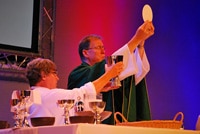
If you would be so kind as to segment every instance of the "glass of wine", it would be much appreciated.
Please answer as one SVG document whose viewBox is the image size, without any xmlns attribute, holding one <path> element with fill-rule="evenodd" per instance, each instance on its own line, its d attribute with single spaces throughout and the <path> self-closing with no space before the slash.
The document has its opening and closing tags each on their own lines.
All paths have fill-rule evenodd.
<svg viewBox="0 0 200 134">
<path fill-rule="evenodd" d="M 14 127 L 18 128 L 22 126 L 22 121 L 23 119 L 20 113 L 19 104 L 20 103 L 19 99 L 11 99 L 10 102 L 11 108 L 11 112 L 15 113 L 14 114 L 14 117 L 13 117 L 15 121 L 14 126 Z"/>
<path fill-rule="evenodd" d="M 107 102 L 96 100 L 92 100 L 94 101 L 89 101 L 89 106 L 92 111 L 95 115 L 94 116 L 95 120 L 95 124 L 101 124 L 101 115 L 100 115 L 104 110 L 106 103 Z"/>
<path fill-rule="evenodd" d="M 18 127 L 30 127 L 30 126 L 27 119 L 28 115 L 28 109 L 29 107 L 32 103 L 30 99 L 31 91 L 32 90 L 14 90 L 12 94 L 11 105 L 11 111 L 14 112 L 15 116 L 15 118 L 14 116 L 16 123 L 15 121 L 15 126 Z"/>
<path fill-rule="evenodd" d="M 75 100 L 73 99 L 61 99 L 63 100 L 58 100 L 57 103 L 58 106 L 64 109 L 64 115 L 62 116 L 66 117 L 64 119 L 64 123 L 65 125 L 70 124 L 69 113 L 69 111 L 74 105 Z"/>
<path fill-rule="evenodd" d="M 32 102 L 31 102 L 30 98 L 31 92 L 30 90 L 21 90 L 19 91 L 20 97 L 21 102 L 20 100 L 20 106 L 22 110 L 21 111 L 23 115 L 24 120 L 23 118 L 22 128 L 23 127 L 30 127 L 30 125 L 29 125 L 27 117 L 29 116 L 28 111 L 28 106 L 30 106 Z"/>
<path fill-rule="evenodd" d="M 96 94 L 98 95 L 94 94 L 88 93 L 90 94 L 84 94 L 83 100 L 84 102 L 84 111 L 88 111 L 91 110 L 89 106 L 89 102 L 92 101 L 102 101 L 103 100 L 103 96 L 102 93 Z"/>
<path fill-rule="evenodd" d="M 105 60 L 106 60 L 106 63 L 108 67 L 114 65 L 112 64 L 116 64 L 118 62 L 123 61 L 123 55 L 114 55 L 110 56 L 107 56 Z M 111 87 L 113 88 L 117 88 L 121 87 L 121 83 L 119 77 L 118 76 L 116 77 L 111 79 Z"/>
<path fill-rule="evenodd" d="M 101 122 L 101 115 L 100 115 L 104 110 L 106 103 L 101 100 L 103 100 L 103 96 L 100 92 L 99 94 L 95 95 L 97 94 L 84 94 L 84 104 L 85 110 L 91 110 L 94 114 L 95 124 L 100 124 Z"/>
</svg>

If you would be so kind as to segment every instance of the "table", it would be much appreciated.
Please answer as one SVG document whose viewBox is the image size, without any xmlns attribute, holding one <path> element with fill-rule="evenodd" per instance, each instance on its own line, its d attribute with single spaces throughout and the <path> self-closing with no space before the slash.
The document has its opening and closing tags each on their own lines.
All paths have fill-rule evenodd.
<svg viewBox="0 0 200 134">
<path fill-rule="evenodd" d="M 2 129 L 0 130 L 0 134 L 134 134 L 148 134 L 146 133 L 153 134 L 200 134 L 200 131 L 189 130 L 171 129 L 152 128 L 136 127 L 120 126 L 116 126 L 101 124 L 96 125 L 94 124 L 87 124 L 81 123 L 83 124 L 74 124 L 63 126 L 47 126 L 35 127 L 27 128 L 11 129 L 13 128 L 6 129 Z"/>
</svg>

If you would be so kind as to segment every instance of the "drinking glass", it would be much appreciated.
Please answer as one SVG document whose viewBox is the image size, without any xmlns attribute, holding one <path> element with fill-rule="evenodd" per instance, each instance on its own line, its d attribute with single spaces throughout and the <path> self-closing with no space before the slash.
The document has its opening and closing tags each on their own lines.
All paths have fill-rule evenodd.
<svg viewBox="0 0 200 134">
<path fill-rule="evenodd" d="M 27 111 L 28 107 L 27 106 L 31 104 L 30 97 L 31 91 L 29 90 L 19 90 L 20 100 L 21 100 L 20 103 L 20 107 L 23 117 L 22 127 L 30 127 L 30 126 L 27 119 L 28 115 L 28 109 Z"/>
<path fill-rule="evenodd" d="M 30 98 L 31 92 L 30 90 L 14 90 L 12 95 L 11 104 L 11 112 L 14 112 L 15 126 L 18 127 L 30 127 L 30 126 L 27 119 L 28 115 L 28 106 L 30 106 L 32 102 L 31 102 Z"/>
<path fill-rule="evenodd" d="M 64 118 L 64 123 L 65 125 L 70 124 L 69 113 L 69 111 L 74 105 L 75 100 L 73 99 L 61 99 L 63 100 L 58 100 L 57 103 L 58 106 L 64 109 L 64 114 L 62 115 L 66 118 Z"/>
<path fill-rule="evenodd" d="M 95 95 L 97 94 L 84 94 L 84 106 L 85 110 L 89 109 L 90 110 L 94 113 L 95 124 L 100 124 L 101 122 L 101 115 L 100 115 L 104 110 L 106 103 L 101 100 L 103 100 L 103 96 L 100 92 L 99 94 Z"/>
<path fill-rule="evenodd" d="M 103 97 L 102 93 L 98 93 L 100 94 L 95 95 L 97 94 L 84 94 L 83 100 L 84 102 L 84 111 L 88 111 L 91 110 L 89 106 L 89 102 L 92 101 L 102 101 Z"/>
<path fill-rule="evenodd" d="M 106 63 L 108 67 L 114 65 L 112 64 L 116 64 L 118 62 L 123 61 L 123 55 L 113 55 L 111 56 L 107 56 L 106 59 Z M 121 83 L 118 76 L 116 77 L 111 79 L 111 87 L 113 88 L 117 88 L 121 87 Z"/>
<path fill-rule="evenodd" d="M 20 103 L 19 99 L 11 99 L 10 103 L 11 107 L 11 113 L 12 111 L 14 113 L 14 117 L 13 117 L 15 121 L 14 126 L 14 127 L 18 127 L 17 128 L 21 126 L 22 126 L 22 121 L 23 119 L 20 113 L 19 104 Z"/>
<path fill-rule="evenodd" d="M 89 104 L 89 106 L 92 111 L 95 115 L 94 116 L 95 120 L 95 124 L 100 124 L 101 122 L 101 115 L 100 115 L 104 110 L 106 103 L 107 102 L 101 101 L 95 100 L 97 101 L 93 100 L 95 101 L 90 101 Z"/>
</svg>

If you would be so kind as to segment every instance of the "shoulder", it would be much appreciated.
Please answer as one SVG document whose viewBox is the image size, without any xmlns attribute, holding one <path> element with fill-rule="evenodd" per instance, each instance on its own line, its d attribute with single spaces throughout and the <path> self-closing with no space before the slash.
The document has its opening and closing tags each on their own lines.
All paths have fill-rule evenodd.
<svg viewBox="0 0 200 134">
<path fill-rule="evenodd" d="M 99 62 L 92 66 L 88 65 L 88 64 L 83 62 L 82 64 L 78 66 L 70 72 L 69 77 L 77 76 L 76 77 L 78 76 L 76 75 L 81 76 L 85 74 L 88 75 L 93 72 L 96 72 L 103 71 L 104 74 L 105 62 L 105 60 L 104 60 L 100 62 Z"/>
<path fill-rule="evenodd" d="M 69 76 L 70 77 L 75 75 L 76 77 L 76 75 L 82 73 L 80 74 L 85 73 L 86 73 L 90 71 L 90 69 L 91 69 L 89 65 L 85 63 L 82 63 L 82 64 L 73 69 L 70 73 Z"/>
</svg>

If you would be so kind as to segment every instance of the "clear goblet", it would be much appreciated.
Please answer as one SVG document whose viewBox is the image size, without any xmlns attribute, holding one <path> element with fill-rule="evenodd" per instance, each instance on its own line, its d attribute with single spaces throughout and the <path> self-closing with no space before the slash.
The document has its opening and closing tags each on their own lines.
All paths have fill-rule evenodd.
<svg viewBox="0 0 200 134">
<path fill-rule="evenodd" d="M 64 115 L 62 116 L 65 116 L 64 121 L 65 126 L 66 124 L 70 124 L 69 113 L 69 111 L 74 105 L 75 100 L 73 99 L 61 99 L 63 100 L 58 100 L 57 102 L 58 106 L 64 109 Z"/>
<path fill-rule="evenodd" d="M 29 107 L 32 103 L 30 99 L 31 91 L 29 90 L 14 90 L 12 94 L 11 107 L 11 112 L 14 112 L 15 114 L 14 119 L 15 117 L 15 127 L 30 127 L 30 126 L 27 119 L 28 115 L 28 109 Z"/>
<path fill-rule="evenodd" d="M 101 122 L 101 115 L 100 115 L 104 110 L 106 103 L 107 102 L 96 100 L 92 101 L 89 102 L 89 106 L 92 111 L 95 115 L 94 116 L 95 120 L 95 124 L 100 124 Z"/>
<path fill-rule="evenodd" d="M 23 127 L 30 127 L 30 125 L 29 125 L 27 117 L 29 116 L 28 112 L 27 108 L 28 110 L 28 108 L 31 104 L 32 103 L 30 99 L 31 91 L 29 90 L 21 90 L 19 91 L 20 95 L 20 98 L 21 102 L 20 103 L 21 111 L 23 115 L 24 120 L 23 118 L 22 128 Z"/>
<path fill-rule="evenodd" d="M 11 112 L 15 113 L 14 114 L 14 117 L 13 117 L 15 121 L 14 126 L 14 127 L 18 128 L 22 126 L 22 123 L 23 119 L 20 113 L 19 104 L 19 102 L 20 104 L 19 99 L 11 99 L 10 103 L 11 107 Z"/>
<path fill-rule="evenodd" d="M 84 94 L 84 98 L 83 96 L 84 100 L 83 98 L 84 104 L 84 111 L 86 111 L 90 110 L 89 103 L 91 101 L 102 101 L 103 100 L 103 96 L 102 93 L 98 93 L 100 94 Z"/>
</svg>

